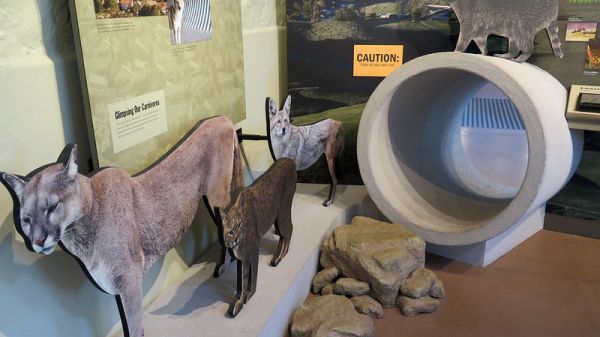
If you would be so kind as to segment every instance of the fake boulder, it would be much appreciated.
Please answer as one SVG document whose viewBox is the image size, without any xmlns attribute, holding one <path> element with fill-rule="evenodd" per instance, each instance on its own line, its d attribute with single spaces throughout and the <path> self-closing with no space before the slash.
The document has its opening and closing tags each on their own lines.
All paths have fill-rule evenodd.
<svg viewBox="0 0 600 337">
<path fill-rule="evenodd" d="M 380 302 L 384 308 L 394 307 L 400 286 L 413 271 L 424 266 L 425 258 L 425 243 L 423 239 L 407 230 L 403 225 L 386 223 L 364 217 L 355 217 L 350 225 L 338 227 L 324 243 L 322 248 L 321 263 L 324 268 L 336 267 L 344 277 L 349 277 L 370 284 L 370 296 Z"/>
<path fill-rule="evenodd" d="M 291 337 L 369 337 L 374 335 L 374 326 L 373 321 L 368 315 L 360 314 L 356 311 L 355 307 L 352 301 L 343 296 L 331 295 L 312 298 L 304 302 L 293 314 L 290 331 Z"/>
</svg>

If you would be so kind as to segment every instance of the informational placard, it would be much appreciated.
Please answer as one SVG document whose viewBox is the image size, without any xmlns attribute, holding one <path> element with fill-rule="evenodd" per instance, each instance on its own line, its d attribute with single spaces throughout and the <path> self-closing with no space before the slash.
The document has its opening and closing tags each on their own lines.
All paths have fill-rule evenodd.
<svg viewBox="0 0 600 337">
<path fill-rule="evenodd" d="M 556 58 L 553 54 L 549 39 L 545 32 L 536 35 L 534 55 L 527 61 L 545 70 L 557 79 L 568 89 L 573 85 L 599 85 L 600 77 L 598 70 L 588 69 L 587 53 L 589 42 L 594 40 L 600 15 L 600 1 L 559 0 L 559 13 L 558 17 L 559 37 L 561 41 L 561 47 L 564 54 L 564 58 Z"/>
<path fill-rule="evenodd" d="M 117 103 L 109 104 L 109 112 L 110 126 L 114 153 L 117 153 L 168 131 L 166 110 L 165 105 L 164 91 L 159 91 L 129 99 Z"/>
<path fill-rule="evenodd" d="M 190 0 L 70 0 L 71 11 L 77 47 L 94 167 L 119 166 L 133 174 L 144 169 L 158 159 L 183 137 L 199 120 L 216 115 L 225 115 L 237 123 L 245 117 L 241 7 L 240 1 Z"/>
<path fill-rule="evenodd" d="M 354 45 L 354 62 L 353 73 L 355 77 L 386 77 L 403 64 L 403 45 Z"/>
</svg>

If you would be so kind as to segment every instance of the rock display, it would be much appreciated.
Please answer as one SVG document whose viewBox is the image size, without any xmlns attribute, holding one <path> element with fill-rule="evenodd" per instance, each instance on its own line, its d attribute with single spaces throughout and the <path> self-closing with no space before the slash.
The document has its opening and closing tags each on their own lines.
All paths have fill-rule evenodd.
<svg viewBox="0 0 600 337">
<path fill-rule="evenodd" d="M 445 289 L 442 281 L 437 278 L 434 279 L 434 283 L 433 283 L 429 293 L 429 296 L 440 299 L 445 297 Z"/>
<path fill-rule="evenodd" d="M 427 269 L 423 268 L 419 268 L 412 273 L 400 286 L 400 294 L 411 297 L 417 299 L 428 295 L 436 278 L 435 274 L 431 271 Z"/>
<path fill-rule="evenodd" d="M 343 296 L 331 295 L 311 298 L 303 303 L 293 314 L 290 332 L 291 337 L 370 337 L 374 335 L 374 327 L 373 320 L 367 315 L 360 314 L 356 311 L 353 303 L 347 298 Z"/>
<path fill-rule="evenodd" d="M 408 316 L 414 316 L 418 314 L 435 312 L 439 306 L 439 300 L 436 299 L 429 296 L 427 296 L 417 299 L 416 299 L 402 295 L 398 297 L 396 305 L 403 315 Z"/>
<path fill-rule="evenodd" d="M 364 217 L 355 217 L 350 225 L 338 227 L 323 244 L 320 262 L 324 268 L 336 267 L 343 276 L 355 279 L 370 284 L 370 296 L 380 302 L 384 308 L 390 308 L 394 306 L 399 292 L 400 286 L 413 271 L 424 266 L 425 258 L 425 243 L 422 238 L 407 230 L 403 225 L 386 223 Z"/>
<path fill-rule="evenodd" d="M 329 267 L 317 273 L 312 283 L 312 290 L 314 293 L 318 293 L 326 286 L 334 281 L 338 277 L 339 273 L 338 269 L 334 267 Z"/>
<path fill-rule="evenodd" d="M 354 296 L 358 296 L 365 295 L 369 293 L 370 288 L 368 283 L 363 282 L 350 278 L 340 278 L 335 284 L 333 291 L 333 293 L 337 295 Z"/>
<path fill-rule="evenodd" d="M 360 313 L 365 314 L 370 316 L 371 318 L 378 319 L 382 318 L 384 313 L 383 308 L 379 302 L 368 296 L 357 296 L 351 298 L 351 302 L 352 301 L 356 309 Z"/>
<path fill-rule="evenodd" d="M 330 295 L 334 294 L 334 290 L 335 284 L 332 283 L 322 288 L 321 293 L 321 295 L 325 296 L 326 295 Z"/>
<path fill-rule="evenodd" d="M 324 269 L 317 273 L 312 283 L 312 289 L 315 294 L 321 292 L 321 296 L 309 299 L 293 314 L 290 337 L 350 337 L 373 336 L 373 319 L 383 318 L 385 308 L 397 307 L 405 316 L 414 316 L 418 314 L 436 312 L 440 303 L 438 299 L 445 297 L 444 285 L 432 271 L 424 268 L 425 258 L 425 242 L 418 236 L 409 231 L 402 225 L 395 225 L 363 217 L 355 217 L 350 225 L 338 227 L 323 244 L 319 263 Z"/>
</svg>

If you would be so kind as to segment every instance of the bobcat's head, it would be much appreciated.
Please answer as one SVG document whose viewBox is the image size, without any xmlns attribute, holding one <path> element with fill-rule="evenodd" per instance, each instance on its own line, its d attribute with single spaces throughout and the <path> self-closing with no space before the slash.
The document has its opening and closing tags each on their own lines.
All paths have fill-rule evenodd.
<svg viewBox="0 0 600 337">
<path fill-rule="evenodd" d="M 289 137 L 290 129 L 290 122 L 291 100 L 291 96 L 288 96 L 285 102 L 283 110 L 279 110 L 274 100 L 270 98 L 269 102 L 270 134 L 273 136 L 277 136 L 286 138 Z"/>
<path fill-rule="evenodd" d="M 240 204 L 240 196 L 228 207 L 224 210 L 221 211 L 221 214 L 223 222 L 223 236 L 226 247 L 231 248 L 236 248 L 240 243 L 243 238 L 244 234 L 244 229 L 243 224 L 244 218 L 242 212 L 242 208 Z"/>
<path fill-rule="evenodd" d="M 36 252 L 48 255 L 53 251 L 67 227 L 76 220 L 81 212 L 81 203 L 79 197 L 79 184 L 77 178 L 77 150 L 75 145 L 68 145 L 56 164 L 47 165 L 33 172 L 27 177 L 22 177 L 7 173 L 0 173 L 0 179 L 11 193 L 15 207 L 14 221 L 17 229 L 27 242 L 28 248 Z"/>
</svg>

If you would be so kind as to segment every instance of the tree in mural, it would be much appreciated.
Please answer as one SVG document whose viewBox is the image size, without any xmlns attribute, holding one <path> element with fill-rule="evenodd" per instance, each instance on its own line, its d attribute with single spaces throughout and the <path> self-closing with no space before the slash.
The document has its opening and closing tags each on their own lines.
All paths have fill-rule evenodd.
<svg viewBox="0 0 600 337">
<path fill-rule="evenodd" d="M 106 2 L 105 0 L 104 6 L 107 10 L 114 11 L 118 11 L 119 9 L 119 7 L 118 0 L 107 0 Z"/>
<path fill-rule="evenodd" d="M 99 13 L 102 9 L 104 4 L 104 0 L 94 0 L 94 5 L 95 13 Z"/>
<path fill-rule="evenodd" d="M 417 21 L 422 19 L 426 17 L 429 12 L 428 5 L 448 5 L 447 1 L 443 0 L 410 0 L 408 4 L 410 16 L 412 21 Z"/>
</svg>

